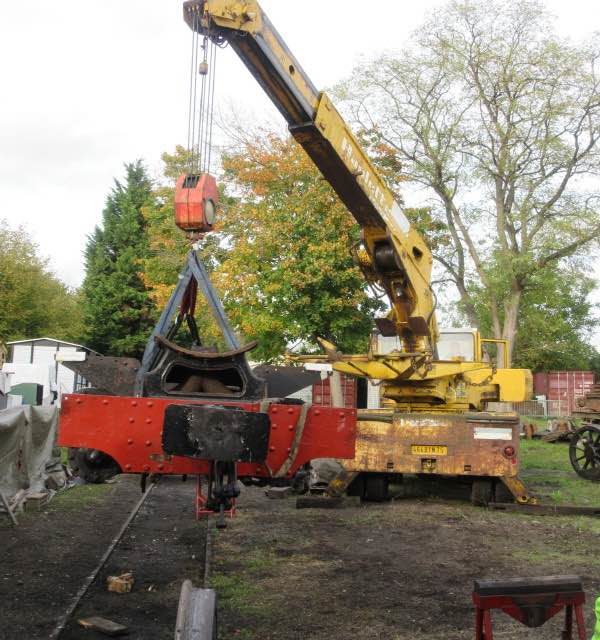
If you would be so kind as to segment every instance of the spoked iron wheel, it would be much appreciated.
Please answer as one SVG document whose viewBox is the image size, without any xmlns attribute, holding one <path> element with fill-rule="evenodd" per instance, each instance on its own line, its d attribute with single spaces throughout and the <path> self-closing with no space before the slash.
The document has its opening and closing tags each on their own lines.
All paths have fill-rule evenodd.
<svg viewBox="0 0 600 640">
<path fill-rule="evenodd" d="M 571 463 L 576 473 L 582 477 L 589 480 L 596 480 L 600 481 L 600 425 L 594 424 L 587 424 L 575 432 L 571 439 L 570 443 L 569 454 Z"/>
</svg>

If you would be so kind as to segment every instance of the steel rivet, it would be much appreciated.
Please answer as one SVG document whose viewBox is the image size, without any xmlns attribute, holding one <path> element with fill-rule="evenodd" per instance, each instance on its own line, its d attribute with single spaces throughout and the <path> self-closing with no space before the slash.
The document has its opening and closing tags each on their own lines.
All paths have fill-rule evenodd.
<svg viewBox="0 0 600 640">
<path fill-rule="evenodd" d="M 287 448 L 288 449 L 286 450 L 289 454 L 291 452 L 291 448 Z"/>
<path fill-rule="evenodd" d="M 82 402 L 83 401 L 79 398 L 77 398 L 76 401 L 77 404 L 81 404 Z"/>
<path fill-rule="evenodd" d="M 131 423 L 135 422 L 134 421 L 134 418 L 133 417 L 129 417 L 128 421 Z"/>
<path fill-rule="evenodd" d="M 131 470 L 132 466 L 131 464 L 128 464 L 125 466 L 126 470 Z"/>
<path fill-rule="evenodd" d="M 151 446 L 151 444 L 152 444 L 150 440 L 146 440 L 145 443 L 146 446 Z"/>
<path fill-rule="evenodd" d="M 320 410 L 315 410 L 314 415 L 316 416 L 320 415 L 321 411 L 320 413 Z"/>
<path fill-rule="evenodd" d="M 149 418 L 146 418 L 145 422 L 147 423 L 145 424 L 149 424 L 153 421 Z"/>
<path fill-rule="evenodd" d="M 273 407 L 272 409 L 272 413 L 277 413 L 278 411 L 277 407 Z"/>
<path fill-rule="evenodd" d="M 163 464 L 159 464 L 158 467 L 159 470 L 163 470 L 164 469 L 164 465 Z"/>
<path fill-rule="evenodd" d="M 107 401 L 106 399 L 102 401 L 102 404 L 107 405 L 108 403 L 108 399 Z"/>
<path fill-rule="evenodd" d="M 147 405 L 147 407 L 153 407 L 153 402 L 148 402 Z"/>
<path fill-rule="evenodd" d="M 276 424 L 272 424 L 271 427 L 272 429 L 276 429 L 277 427 L 277 425 Z"/>
<path fill-rule="evenodd" d="M 294 413 L 294 410 L 292 408 L 288 408 L 288 414 L 290 414 Z"/>
<path fill-rule="evenodd" d="M 150 468 L 149 465 L 144 465 L 143 469 L 145 470 L 143 471 L 149 471 Z"/>
<path fill-rule="evenodd" d="M 129 445 L 133 444 L 133 439 L 129 438 L 127 441 L 127 442 Z"/>
<path fill-rule="evenodd" d="M 131 406 L 135 406 L 133 407 L 137 406 L 138 402 L 137 404 L 137 401 L 132 401 L 131 404 Z"/>
<path fill-rule="evenodd" d="M 270 446 L 269 449 L 271 451 L 275 451 L 275 447 L 274 446 Z"/>
<path fill-rule="evenodd" d="M 288 428 L 288 430 L 293 431 L 294 429 L 294 425 L 289 425 Z"/>
<path fill-rule="evenodd" d="M 340 411 L 339 416 L 340 418 L 344 418 L 345 417 L 345 413 L 341 412 Z"/>
</svg>

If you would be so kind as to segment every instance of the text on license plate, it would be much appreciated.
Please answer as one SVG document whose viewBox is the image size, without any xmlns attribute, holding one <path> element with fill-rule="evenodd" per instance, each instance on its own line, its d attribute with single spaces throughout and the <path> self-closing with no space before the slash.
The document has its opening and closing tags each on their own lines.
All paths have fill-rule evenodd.
<svg viewBox="0 0 600 640">
<path fill-rule="evenodd" d="M 414 455 L 438 455 L 443 456 L 447 455 L 447 446 L 429 445 L 411 445 L 411 453 Z"/>
</svg>

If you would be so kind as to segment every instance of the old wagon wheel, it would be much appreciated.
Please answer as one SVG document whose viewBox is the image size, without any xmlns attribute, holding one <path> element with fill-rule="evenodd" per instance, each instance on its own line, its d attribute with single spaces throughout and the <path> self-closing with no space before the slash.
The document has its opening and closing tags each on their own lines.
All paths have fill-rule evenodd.
<svg viewBox="0 0 600 640">
<path fill-rule="evenodd" d="M 572 437 L 570 442 L 569 453 L 571 463 L 576 473 L 585 479 L 594 480 L 600 480 L 600 425 L 590 424 L 586 424 L 575 432 Z"/>
</svg>

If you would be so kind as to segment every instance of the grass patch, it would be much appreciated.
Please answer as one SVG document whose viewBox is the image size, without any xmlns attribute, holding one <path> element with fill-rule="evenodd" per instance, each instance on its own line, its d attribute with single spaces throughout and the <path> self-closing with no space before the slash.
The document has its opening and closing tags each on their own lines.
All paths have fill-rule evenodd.
<svg viewBox="0 0 600 640">
<path fill-rule="evenodd" d="M 548 566 L 562 566 L 579 565 L 588 567 L 593 566 L 600 567 L 600 557 L 583 550 L 578 551 L 577 546 L 567 546 L 560 550 L 553 549 L 542 544 L 536 544 L 529 548 L 520 548 L 516 549 L 512 552 L 512 556 L 517 559 L 526 561 L 532 564 L 538 564 Z"/>
<path fill-rule="evenodd" d="M 570 504 L 582 506 L 600 506 L 600 484 L 580 478 L 573 469 L 570 463 L 567 443 L 547 443 L 540 440 L 521 441 L 521 467 L 524 480 L 531 490 L 542 495 L 545 500 L 558 504 Z"/>
<path fill-rule="evenodd" d="M 113 489 L 112 485 L 106 484 L 86 484 L 77 486 L 67 490 L 59 492 L 48 505 L 48 510 L 75 510 L 90 506 L 94 506 L 104 501 L 109 492 Z"/>
<path fill-rule="evenodd" d="M 239 573 L 232 575 L 219 574 L 212 575 L 211 581 L 211 587 L 217 591 L 219 601 L 221 605 L 242 615 L 257 618 L 268 617 L 272 612 L 272 604 L 264 599 L 266 594 L 257 584 L 255 578 L 250 578 L 243 573 Z"/>
<path fill-rule="evenodd" d="M 538 469 L 546 470 L 551 469 L 574 473 L 569 460 L 568 443 L 548 443 L 541 440 L 522 440 L 520 444 L 521 454 L 521 466 L 523 470 Z"/>
<path fill-rule="evenodd" d="M 274 568 L 275 565 L 278 559 L 271 551 L 258 548 L 259 549 L 254 549 L 245 556 L 242 561 L 246 569 L 252 573 L 261 574 Z"/>
</svg>

